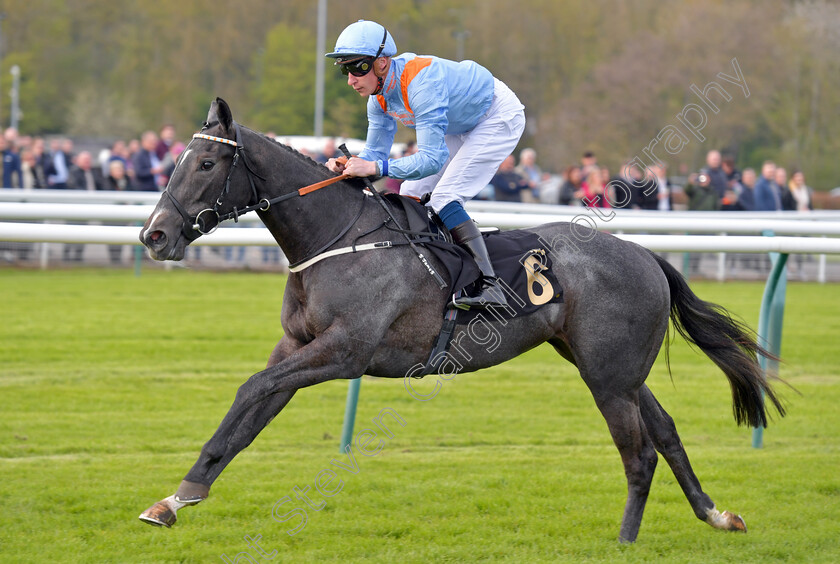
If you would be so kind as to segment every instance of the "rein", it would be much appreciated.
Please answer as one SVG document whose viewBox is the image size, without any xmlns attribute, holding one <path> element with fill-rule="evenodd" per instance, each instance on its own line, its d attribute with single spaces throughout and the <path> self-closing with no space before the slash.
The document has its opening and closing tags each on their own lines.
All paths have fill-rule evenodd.
<svg viewBox="0 0 840 564">
<path fill-rule="evenodd" d="M 234 123 L 236 132 L 236 140 L 199 133 L 193 134 L 193 139 L 203 139 L 232 146 L 235 150 L 232 163 L 223 188 L 212 208 L 206 208 L 200 211 L 194 216 L 189 215 L 182 204 L 166 189 L 163 193 L 167 195 L 185 222 L 182 228 L 182 233 L 188 241 L 192 242 L 200 236 L 214 232 L 222 221 L 231 220 L 238 221 L 239 216 L 254 211 L 267 211 L 271 206 L 295 197 L 301 197 L 350 177 L 345 174 L 303 187 L 297 190 L 271 199 L 259 198 L 253 177 L 265 181 L 264 177 L 255 172 L 246 154 L 244 145 L 241 138 L 241 131 L 238 123 Z M 223 214 L 218 211 L 222 207 L 224 196 L 229 193 L 231 178 L 238 164 L 240 157 L 244 164 L 255 204 L 250 204 L 241 210 L 234 206 L 232 211 Z"/>
</svg>

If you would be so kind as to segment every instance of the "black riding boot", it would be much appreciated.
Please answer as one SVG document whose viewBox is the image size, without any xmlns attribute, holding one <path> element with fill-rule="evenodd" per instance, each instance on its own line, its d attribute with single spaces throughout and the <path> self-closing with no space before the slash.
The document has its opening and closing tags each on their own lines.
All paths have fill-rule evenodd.
<svg viewBox="0 0 840 564">
<path fill-rule="evenodd" d="M 474 296 L 463 296 L 454 300 L 454 305 L 461 309 L 482 309 L 492 306 L 504 307 L 508 305 L 506 298 L 499 284 L 490 260 L 482 235 L 473 220 L 468 220 L 450 229 L 454 242 L 468 250 L 475 260 L 482 274 L 478 293 Z"/>
</svg>

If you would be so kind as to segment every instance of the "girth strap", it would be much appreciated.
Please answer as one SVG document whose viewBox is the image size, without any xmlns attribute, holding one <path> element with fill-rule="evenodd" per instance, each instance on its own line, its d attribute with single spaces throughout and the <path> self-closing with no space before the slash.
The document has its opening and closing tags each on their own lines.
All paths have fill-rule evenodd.
<svg viewBox="0 0 840 564">
<path fill-rule="evenodd" d="M 289 271 L 295 273 L 299 272 L 327 258 L 334 256 L 362 251 L 391 248 L 394 244 L 392 241 L 384 241 L 380 242 L 358 245 L 336 249 L 324 252 L 313 257 L 301 263 L 289 267 Z"/>
</svg>

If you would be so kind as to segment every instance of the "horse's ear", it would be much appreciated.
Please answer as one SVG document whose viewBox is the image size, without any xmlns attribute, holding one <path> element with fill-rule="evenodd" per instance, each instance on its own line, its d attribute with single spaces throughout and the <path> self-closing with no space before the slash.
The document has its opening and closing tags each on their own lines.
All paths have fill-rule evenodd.
<svg viewBox="0 0 840 564">
<path fill-rule="evenodd" d="M 222 99 L 217 97 L 211 104 L 207 119 L 207 123 L 211 123 L 218 121 L 225 130 L 229 130 L 233 122 L 233 119 L 231 111 L 227 103 Z"/>
</svg>

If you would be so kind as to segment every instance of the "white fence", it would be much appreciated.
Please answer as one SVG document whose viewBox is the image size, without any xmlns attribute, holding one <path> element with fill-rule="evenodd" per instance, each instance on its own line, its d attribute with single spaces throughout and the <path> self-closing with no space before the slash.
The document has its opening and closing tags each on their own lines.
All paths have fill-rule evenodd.
<svg viewBox="0 0 840 564">
<path fill-rule="evenodd" d="M 819 279 L 825 280 L 825 254 L 840 254 L 840 222 L 840 212 L 816 211 L 811 213 L 781 212 L 772 213 L 740 212 L 656 212 L 629 210 L 595 210 L 580 207 L 471 201 L 467 205 L 468 212 L 482 225 L 509 228 L 529 227 L 556 221 L 568 221 L 610 232 L 656 251 L 679 252 L 719 252 L 719 279 L 724 277 L 725 253 L 804 253 L 821 255 Z M 0 190 L 0 241 L 72 243 L 138 244 L 139 226 L 39 223 L 44 221 L 135 223 L 143 222 L 151 213 L 161 194 L 154 192 L 96 192 L 53 190 Z M 270 246 L 276 244 L 266 229 L 235 229 L 224 227 L 210 235 L 201 237 L 193 244 L 213 246 Z M 256 214 L 247 214 L 240 219 L 244 224 L 261 224 Z M 777 236 L 771 237 L 759 236 L 769 231 Z"/>
<path fill-rule="evenodd" d="M 768 230 L 781 235 L 803 235 L 840 236 L 840 213 L 832 220 L 816 220 L 795 213 L 755 219 L 751 212 L 731 212 L 727 217 L 716 214 L 706 217 L 703 212 L 670 213 L 661 211 L 656 215 L 647 214 L 643 215 L 633 210 L 619 210 L 610 215 L 598 215 L 585 208 L 572 208 L 559 213 L 517 213 L 513 211 L 483 211 L 482 206 L 468 206 L 469 214 L 482 225 L 504 228 L 523 228 L 556 221 L 572 221 L 595 228 L 616 232 L 699 233 L 760 234 Z M 95 203 L 21 203 L 1 202 L 0 207 L 0 220 L 37 221 L 89 221 L 142 222 L 151 215 L 154 206 L 149 204 L 133 205 L 119 205 Z M 257 214 L 246 214 L 239 219 L 246 224 L 261 224 Z M 515 208 L 516 204 L 507 204 L 508 209 Z"/>
</svg>

